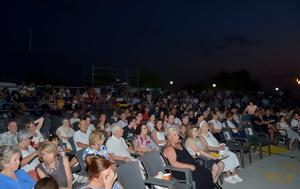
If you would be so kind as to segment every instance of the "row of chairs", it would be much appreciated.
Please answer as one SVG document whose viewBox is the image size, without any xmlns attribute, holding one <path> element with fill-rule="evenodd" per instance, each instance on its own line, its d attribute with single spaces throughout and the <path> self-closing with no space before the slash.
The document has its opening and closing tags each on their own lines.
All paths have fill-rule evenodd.
<svg viewBox="0 0 300 189">
<path fill-rule="evenodd" d="M 263 133 L 256 133 L 253 129 L 251 125 L 247 124 L 243 126 L 246 136 L 246 138 L 241 138 L 233 137 L 232 130 L 229 128 L 224 128 L 222 132 L 224 136 L 226 143 L 226 144 L 229 148 L 229 150 L 240 154 L 240 157 L 241 167 L 244 168 L 244 154 L 248 153 L 249 161 L 251 164 L 252 162 L 251 151 L 251 147 L 258 147 L 259 155 L 260 159 L 262 159 L 263 155 L 263 151 L 262 147 L 267 145 L 269 157 L 271 154 L 270 140 L 268 135 Z"/>
<path fill-rule="evenodd" d="M 117 169 L 118 177 L 118 182 L 126 188 L 145 188 L 145 185 L 147 185 L 151 188 L 156 185 L 157 186 L 180 189 L 181 188 L 195 188 L 195 182 L 193 181 L 191 171 L 188 169 L 182 169 L 171 167 L 168 162 L 164 157 L 161 152 L 152 151 L 144 154 L 141 158 L 141 162 L 144 168 L 146 175 L 146 179 L 144 179 L 137 161 L 126 163 L 120 164 Z M 244 153 L 248 153 L 250 163 L 252 162 L 250 146 L 255 145 L 259 146 L 260 158 L 262 158 L 262 146 L 268 146 L 269 155 L 271 155 L 270 144 L 269 140 L 267 135 L 255 133 L 250 124 L 243 127 L 248 138 L 242 139 L 238 138 L 234 138 L 230 129 L 225 128 L 223 131 L 226 140 L 226 144 L 232 152 L 240 153 L 241 167 L 244 167 Z M 155 178 L 158 172 L 164 172 L 162 173 L 171 172 L 182 172 L 185 176 L 185 180 L 178 180 L 174 179 L 167 181 Z M 81 169 L 78 175 L 82 176 L 86 176 L 87 174 L 84 162 L 82 158 L 83 150 L 75 151 L 75 157 L 78 159 Z M 70 138 L 69 141 L 71 145 L 75 149 L 73 138 Z M 128 174 L 129 171 L 132 174 Z"/>
<path fill-rule="evenodd" d="M 133 189 L 144 189 L 145 185 L 152 189 L 156 186 L 166 187 L 170 189 L 195 189 L 195 183 L 192 178 L 191 170 L 187 169 L 183 169 L 172 167 L 168 165 L 168 161 L 165 160 L 163 155 L 160 152 L 154 151 L 152 152 L 145 153 L 141 159 L 141 162 L 144 169 L 146 175 L 142 175 L 141 169 L 138 161 L 133 161 L 126 163 L 120 164 L 117 168 L 118 181 L 124 188 Z M 158 172 L 166 173 L 169 172 L 182 172 L 185 176 L 185 180 L 176 180 L 174 177 L 170 180 L 166 180 L 160 179 L 155 177 Z M 82 156 L 84 149 L 75 152 L 75 157 L 78 159 L 81 170 L 77 173 L 78 177 L 76 178 L 82 178 L 87 176 L 87 174 L 84 162 Z M 78 179 L 75 184 L 77 186 L 82 186 L 82 184 L 77 184 L 83 181 Z"/>
</svg>

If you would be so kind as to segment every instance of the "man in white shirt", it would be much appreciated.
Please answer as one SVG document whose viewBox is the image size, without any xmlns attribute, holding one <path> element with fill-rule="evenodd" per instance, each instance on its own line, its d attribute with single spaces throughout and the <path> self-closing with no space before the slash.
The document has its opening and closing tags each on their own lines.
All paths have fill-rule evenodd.
<svg viewBox="0 0 300 189">
<path fill-rule="evenodd" d="M 64 118 L 62 122 L 62 126 L 61 126 L 56 130 L 56 134 L 62 142 L 66 144 L 67 148 L 72 150 L 72 148 L 69 142 L 68 141 L 69 138 L 74 136 L 74 130 L 70 127 L 70 123 L 68 119 Z"/>
<path fill-rule="evenodd" d="M 0 137 L 0 145 L 16 145 L 18 144 L 17 135 L 17 129 L 18 131 L 17 123 L 14 121 L 12 121 L 8 123 L 8 131 L 1 134 Z"/>
<path fill-rule="evenodd" d="M 70 120 L 70 124 L 72 125 L 77 122 L 80 122 L 80 118 L 79 120 L 78 115 L 79 117 L 78 112 L 74 111 L 71 119 Z"/>
<path fill-rule="evenodd" d="M 75 132 L 73 137 L 76 148 L 76 151 L 80 150 L 89 146 L 89 136 L 91 132 L 91 131 L 86 128 L 88 127 L 86 121 L 87 120 L 81 120 L 78 126 L 80 130 L 79 130 Z"/>
<path fill-rule="evenodd" d="M 169 114 L 165 123 L 164 122 L 164 126 L 167 130 L 167 128 L 177 128 L 175 129 L 179 130 L 179 126 L 174 123 L 175 122 L 175 118 L 174 115 L 170 114 Z"/>
<path fill-rule="evenodd" d="M 126 119 L 126 114 L 125 113 L 121 113 L 120 116 L 120 120 L 116 123 L 123 128 L 127 126 L 128 124 L 128 123 Z"/>
<path fill-rule="evenodd" d="M 125 141 L 122 136 L 123 136 L 123 131 L 122 127 L 116 124 L 112 128 L 112 135 L 108 140 L 106 143 L 106 146 L 108 150 L 108 152 L 114 160 L 125 162 L 128 162 L 132 160 L 130 153 L 134 151 L 130 148 L 129 149 Z"/>
<path fill-rule="evenodd" d="M 295 112 L 294 117 L 291 122 L 291 127 L 296 128 L 298 127 L 300 130 L 300 117 L 298 113 L 296 113 Z"/>
</svg>

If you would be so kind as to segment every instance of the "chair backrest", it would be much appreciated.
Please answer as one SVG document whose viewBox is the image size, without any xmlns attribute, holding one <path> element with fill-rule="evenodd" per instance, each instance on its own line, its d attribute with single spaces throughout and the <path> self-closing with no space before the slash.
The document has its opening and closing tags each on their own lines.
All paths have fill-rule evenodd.
<svg viewBox="0 0 300 189">
<path fill-rule="evenodd" d="M 130 161 L 132 162 L 125 163 L 119 166 L 118 166 L 117 170 L 118 180 L 121 185 L 125 188 L 132 189 L 145 189 L 145 186 L 143 178 L 137 161 Z"/>
<path fill-rule="evenodd" d="M 245 126 L 244 124 L 244 128 L 243 126 L 245 132 L 247 136 L 254 136 L 255 134 L 253 129 L 252 129 L 251 125 L 247 124 Z"/>
<path fill-rule="evenodd" d="M 141 159 L 141 161 L 143 165 L 148 176 L 148 177 L 152 177 L 156 176 L 159 171 L 164 172 L 164 167 L 163 160 L 160 154 L 161 153 L 157 151 L 154 151 L 145 153 L 144 154 Z"/>
<path fill-rule="evenodd" d="M 229 141 L 233 140 L 232 132 L 230 128 L 226 127 L 227 128 L 223 128 L 222 132 L 224 136 L 225 140 L 225 141 Z"/>
</svg>

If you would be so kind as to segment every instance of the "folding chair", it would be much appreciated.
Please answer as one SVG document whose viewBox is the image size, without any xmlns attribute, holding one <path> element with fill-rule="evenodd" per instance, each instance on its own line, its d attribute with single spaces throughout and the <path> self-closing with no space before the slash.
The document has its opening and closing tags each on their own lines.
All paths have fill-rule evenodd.
<svg viewBox="0 0 300 189">
<path fill-rule="evenodd" d="M 247 140 L 248 146 L 254 145 L 258 145 L 259 147 L 259 151 L 260 159 L 262 159 L 262 146 L 268 146 L 268 152 L 270 157 L 271 155 L 270 141 L 268 135 L 263 133 L 256 133 L 253 129 L 251 125 L 247 124 L 248 125 L 244 125 L 244 129 L 247 136 Z"/>
<path fill-rule="evenodd" d="M 156 176 L 158 172 L 161 172 L 166 173 L 167 171 L 172 173 L 173 172 L 180 172 L 184 174 L 186 179 L 184 180 L 176 180 L 174 177 L 174 182 L 176 182 L 176 189 L 182 188 L 187 189 L 191 188 L 189 189 L 195 188 L 195 183 L 192 178 L 191 170 L 187 169 L 183 169 L 172 167 L 168 165 L 166 165 L 162 156 L 159 151 L 151 151 L 153 152 L 148 152 L 143 155 L 141 159 L 141 161 L 145 169 L 148 178 L 152 178 Z"/>
<path fill-rule="evenodd" d="M 156 178 L 152 178 L 144 180 L 137 161 L 130 161 L 132 162 L 125 163 L 121 165 L 117 168 L 117 178 L 119 183 L 126 189 L 145 189 L 145 185 L 152 186 L 159 186 L 166 187 L 169 189 L 173 189 L 175 184 L 174 181 L 169 181 Z"/>
<path fill-rule="evenodd" d="M 228 146 L 229 150 L 236 153 L 240 153 L 240 155 L 241 167 L 244 168 L 244 153 L 248 153 L 249 161 L 251 163 L 252 163 L 252 159 L 251 155 L 250 148 L 247 144 L 246 146 L 246 139 L 238 139 L 233 137 L 232 134 L 232 130 L 229 128 L 223 128 L 222 132 L 224 136 L 226 142 L 226 146 Z"/>
</svg>

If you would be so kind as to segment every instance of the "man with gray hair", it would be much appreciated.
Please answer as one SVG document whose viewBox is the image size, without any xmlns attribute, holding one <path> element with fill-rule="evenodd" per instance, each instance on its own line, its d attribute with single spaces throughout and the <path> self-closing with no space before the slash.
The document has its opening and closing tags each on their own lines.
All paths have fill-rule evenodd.
<svg viewBox="0 0 300 189">
<path fill-rule="evenodd" d="M 0 137 L 0 145 L 16 145 L 18 144 L 17 135 L 17 129 L 18 131 L 17 123 L 14 121 L 10 121 L 8 124 L 8 131 L 1 134 Z"/>
<path fill-rule="evenodd" d="M 123 128 L 119 125 L 116 123 L 112 125 L 112 136 L 107 140 L 106 144 L 108 151 L 108 152 L 115 161 L 117 161 L 128 162 L 132 160 L 130 153 L 134 153 L 133 149 L 129 148 L 126 143 L 122 136 L 123 136 Z"/>
</svg>

